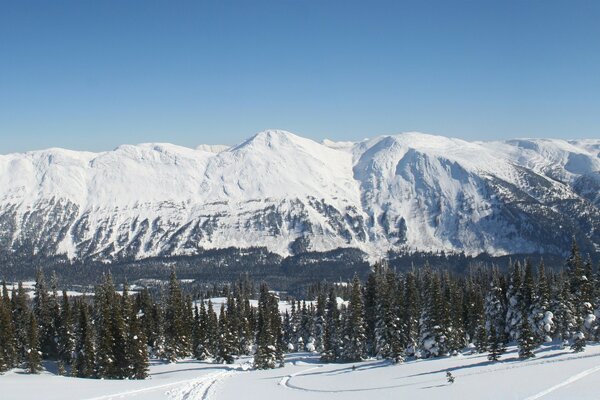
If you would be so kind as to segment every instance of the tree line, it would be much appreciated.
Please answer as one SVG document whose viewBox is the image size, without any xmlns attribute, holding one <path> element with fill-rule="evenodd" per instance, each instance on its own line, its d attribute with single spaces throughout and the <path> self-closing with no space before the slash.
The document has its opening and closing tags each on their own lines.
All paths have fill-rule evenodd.
<svg viewBox="0 0 600 400">
<path fill-rule="evenodd" d="M 171 361 L 188 358 L 232 364 L 239 356 L 253 355 L 255 368 L 266 369 L 283 365 L 285 352 L 307 351 L 319 354 L 324 362 L 355 362 L 371 357 L 401 362 L 407 358 L 423 358 L 455 355 L 462 351 L 487 352 L 490 360 L 499 360 L 510 342 L 517 344 L 520 358 L 534 357 L 536 348 L 546 342 L 559 340 L 574 351 L 583 351 L 587 342 L 600 340 L 597 316 L 600 312 L 600 274 L 594 271 L 591 260 L 584 261 L 575 242 L 562 272 L 546 271 L 543 262 L 534 267 L 530 261 L 512 263 L 506 274 L 495 268 L 480 268 L 466 275 L 456 275 L 426 267 L 399 274 L 382 262 L 375 265 L 364 283 L 357 277 L 344 285 L 318 285 L 311 300 L 291 302 L 291 307 L 281 313 L 279 298 L 264 284 L 256 285 L 241 281 L 225 291 L 226 298 L 217 311 L 210 299 L 193 301 L 192 296 L 183 292 L 173 270 L 164 294 L 152 294 L 146 289 L 131 294 L 127 284 L 118 292 L 109 273 L 91 296 L 69 296 L 65 291 L 59 296 L 55 277 L 48 285 L 42 272 L 38 270 L 33 299 L 29 299 L 21 283 L 10 292 L 4 283 L 0 303 L 0 372 L 21 366 L 33 373 L 40 371 L 42 360 L 56 361 L 60 373 L 79 377 L 113 379 L 142 379 L 147 376 L 149 357 Z M 260 287 L 258 294 L 253 292 L 253 287 Z"/>
<path fill-rule="evenodd" d="M 109 273 L 105 275 L 103 283 L 97 286 L 93 296 L 69 296 L 65 290 L 59 297 L 55 278 L 48 285 L 42 272 L 38 270 L 32 300 L 21 282 L 10 292 L 3 282 L 0 303 L 0 373 L 16 367 L 23 367 L 33 374 L 41 371 L 43 359 L 56 362 L 59 374 L 85 378 L 120 379 L 145 379 L 148 373 L 149 357 L 173 362 L 179 359 L 193 357 L 199 360 L 212 360 L 216 362 L 233 363 L 236 357 L 254 352 L 255 368 L 272 368 L 283 364 L 283 346 L 278 298 L 265 285 L 261 285 L 258 307 L 251 307 L 247 291 L 236 291 L 228 296 L 226 304 L 222 304 L 217 315 L 210 300 L 193 303 L 190 295 L 184 295 L 173 270 L 165 295 L 157 300 L 146 289 L 132 295 L 127 284 L 118 292 Z"/>
</svg>

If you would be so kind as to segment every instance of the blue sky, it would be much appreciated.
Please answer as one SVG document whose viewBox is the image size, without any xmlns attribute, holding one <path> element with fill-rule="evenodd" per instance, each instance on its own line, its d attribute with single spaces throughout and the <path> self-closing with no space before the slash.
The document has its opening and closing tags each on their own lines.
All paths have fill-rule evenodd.
<svg viewBox="0 0 600 400">
<path fill-rule="evenodd" d="M 191 146 L 203 143 L 235 144 L 265 128 L 283 128 L 314 139 L 355 140 L 377 135 L 413 130 L 468 139 L 485 140 L 519 137 L 600 137 L 600 1 L 486 1 L 376 1 L 327 0 L 285 1 L 123 1 L 0 0 L 0 153 L 52 147 L 106 151 L 120 144 L 159 141 Z"/>
</svg>

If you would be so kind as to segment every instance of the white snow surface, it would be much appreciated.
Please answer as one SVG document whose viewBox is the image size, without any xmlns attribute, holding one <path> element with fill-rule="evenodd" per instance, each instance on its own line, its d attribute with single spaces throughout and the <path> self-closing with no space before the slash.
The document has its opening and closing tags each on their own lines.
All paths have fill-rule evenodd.
<svg viewBox="0 0 600 400">
<path fill-rule="evenodd" d="M 585 400 L 598 398 L 597 384 L 600 372 L 600 345 L 588 345 L 584 353 L 573 353 L 550 343 L 537 350 L 535 358 L 524 361 L 517 360 L 517 350 L 513 347 L 496 363 L 487 361 L 487 354 L 465 354 L 444 358 L 408 361 L 402 364 L 393 365 L 385 361 L 373 360 L 349 364 L 321 364 L 317 355 L 302 353 L 287 355 L 285 368 L 262 371 L 250 370 L 251 359 L 242 359 L 230 366 L 187 360 L 173 364 L 153 363 L 150 368 L 150 378 L 143 381 L 120 381 L 85 379 L 58 376 L 51 372 L 45 371 L 38 375 L 29 375 L 20 370 L 14 370 L 0 376 L 0 395 L 3 400 L 108 400 L 112 399 L 191 400 L 287 399 L 292 400 L 327 399 L 361 400 L 366 398 L 391 399 L 405 398 L 448 399 L 572 399 Z M 456 378 L 452 385 L 446 379 L 447 370 Z"/>
<path fill-rule="evenodd" d="M 570 186 L 578 177 L 590 175 L 600 182 L 600 139 L 566 141 L 554 139 L 522 139 L 499 142 L 473 142 L 413 132 L 379 137 L 355 143 L 326 141 L 320 143 L 280 130 L 267 130 L 234 147 L 202 145 L 194 149 L 163 143 L 123 145 L 112 151 L 97 153 L 53 149 L 0 156 L 0 215 L 10 216 L 12 222 L 3 231 L 11 245 L 31 238 L 30 230 L 46 232 L 58 242 L 56 252 L 73 257 L 94 254 L 103 259 L 129 251 L 136 258 L 165 254 L 192 254 L 206 248 L 265 246 L 271 251 L 284 255 L 290 254 L 292 241 L 304 236 L 309 236 L 308 250 L 324 251 L 341 247 L 356 247 L 373 257 L 382 256 L 390 249 L 462 251 L 471 254 L 486 252 L 492 254 L 537 251 L 536 244 L 527 239 L 515 240 L 515 227 L 503 222 L 486 223 L 498 203 L 496 194 L 490 194 L 485 185 L 491 178 L 506 181 L 536 199 L 541 196 L 523 175 L 523 168 L 530 170 L 549 185 L 551 195 L 566 199 L 577 197 Z M 40 237 L 36 247 L 48 247 Z M 31 219 L 40 216 L 41 222 Z"/>
</svg>

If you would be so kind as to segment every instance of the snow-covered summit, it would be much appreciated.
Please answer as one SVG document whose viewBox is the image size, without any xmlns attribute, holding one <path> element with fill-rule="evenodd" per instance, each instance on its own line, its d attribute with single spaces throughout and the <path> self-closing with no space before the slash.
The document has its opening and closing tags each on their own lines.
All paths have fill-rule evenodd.
<svg viewBox="0 0 600 400">
<path fill-rule="evenodd" d="M 104 259 L 195 253 L 204 248 L 264 246 L 282 255 L 310 250 L 322 251 L 340 247 L 356 247 L 375 257 L 390 251 L 463 251 L 469 253 L 562 252 L 574 233 L 589 250 L 600 244 L 600 140 L 519 139 L 497 142 L 473 142 L 414 132 L 383 136 L 358 142 L 318 142 L 281 130 L 266 130 L 233 147 L 202 145 L 195 149 L 164 143 L 124 145 L 108 152 L 94 153 L 55 149 L 0 156 L 0 243 L 5 249 Z"/>
</svg>

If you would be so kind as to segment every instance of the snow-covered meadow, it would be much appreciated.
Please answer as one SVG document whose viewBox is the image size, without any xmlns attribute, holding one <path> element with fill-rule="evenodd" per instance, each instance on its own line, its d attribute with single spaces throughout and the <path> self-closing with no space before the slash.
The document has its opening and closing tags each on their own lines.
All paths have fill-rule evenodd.
<svg viewBox="0 0 600 400">
<path fill-rule="evenodd" d="M 444 358 L 408 361 L 402 364 L 393 365 L 386 361 L 372 360 L 351 364 L 321 364 L 317 355 L 302 353 L 288 355 L 285 367 L 272 370 L 258 371 L 251 369 L 251 359 L 243 358 L 233 365 L 223 365 L 187 360 L 173 364 L 153 363 L 150 368 L 150 378 L 142 381 L 113 381 L 75 378 L 57 376 L 52 368 L 38 375 L 28 375 L 19 370 L 13 370 L 0 376 L 0 397 L 4 400 L 54 399 L 69 400 L 153 399 L 184 400 L 204 399 L 221 400 L 256 399 L 346 399 L 364 399 L 374 395 L 379 399 L 423 398 L 431 399 L 599 399 L 598 378 L 600 371 L 600 345 L 588 345 L 584 353 L 574 353 L 555 344 L 543 346 L 537 350 L 535 359 L 519 361 L 515 347 L 511 347 L 498 363 L 489 362 L 486 354 L 467 354 Z M 448 371 L 456 378 L 453 384 L 447 382 L 446 375 Z"/>
</svg>

